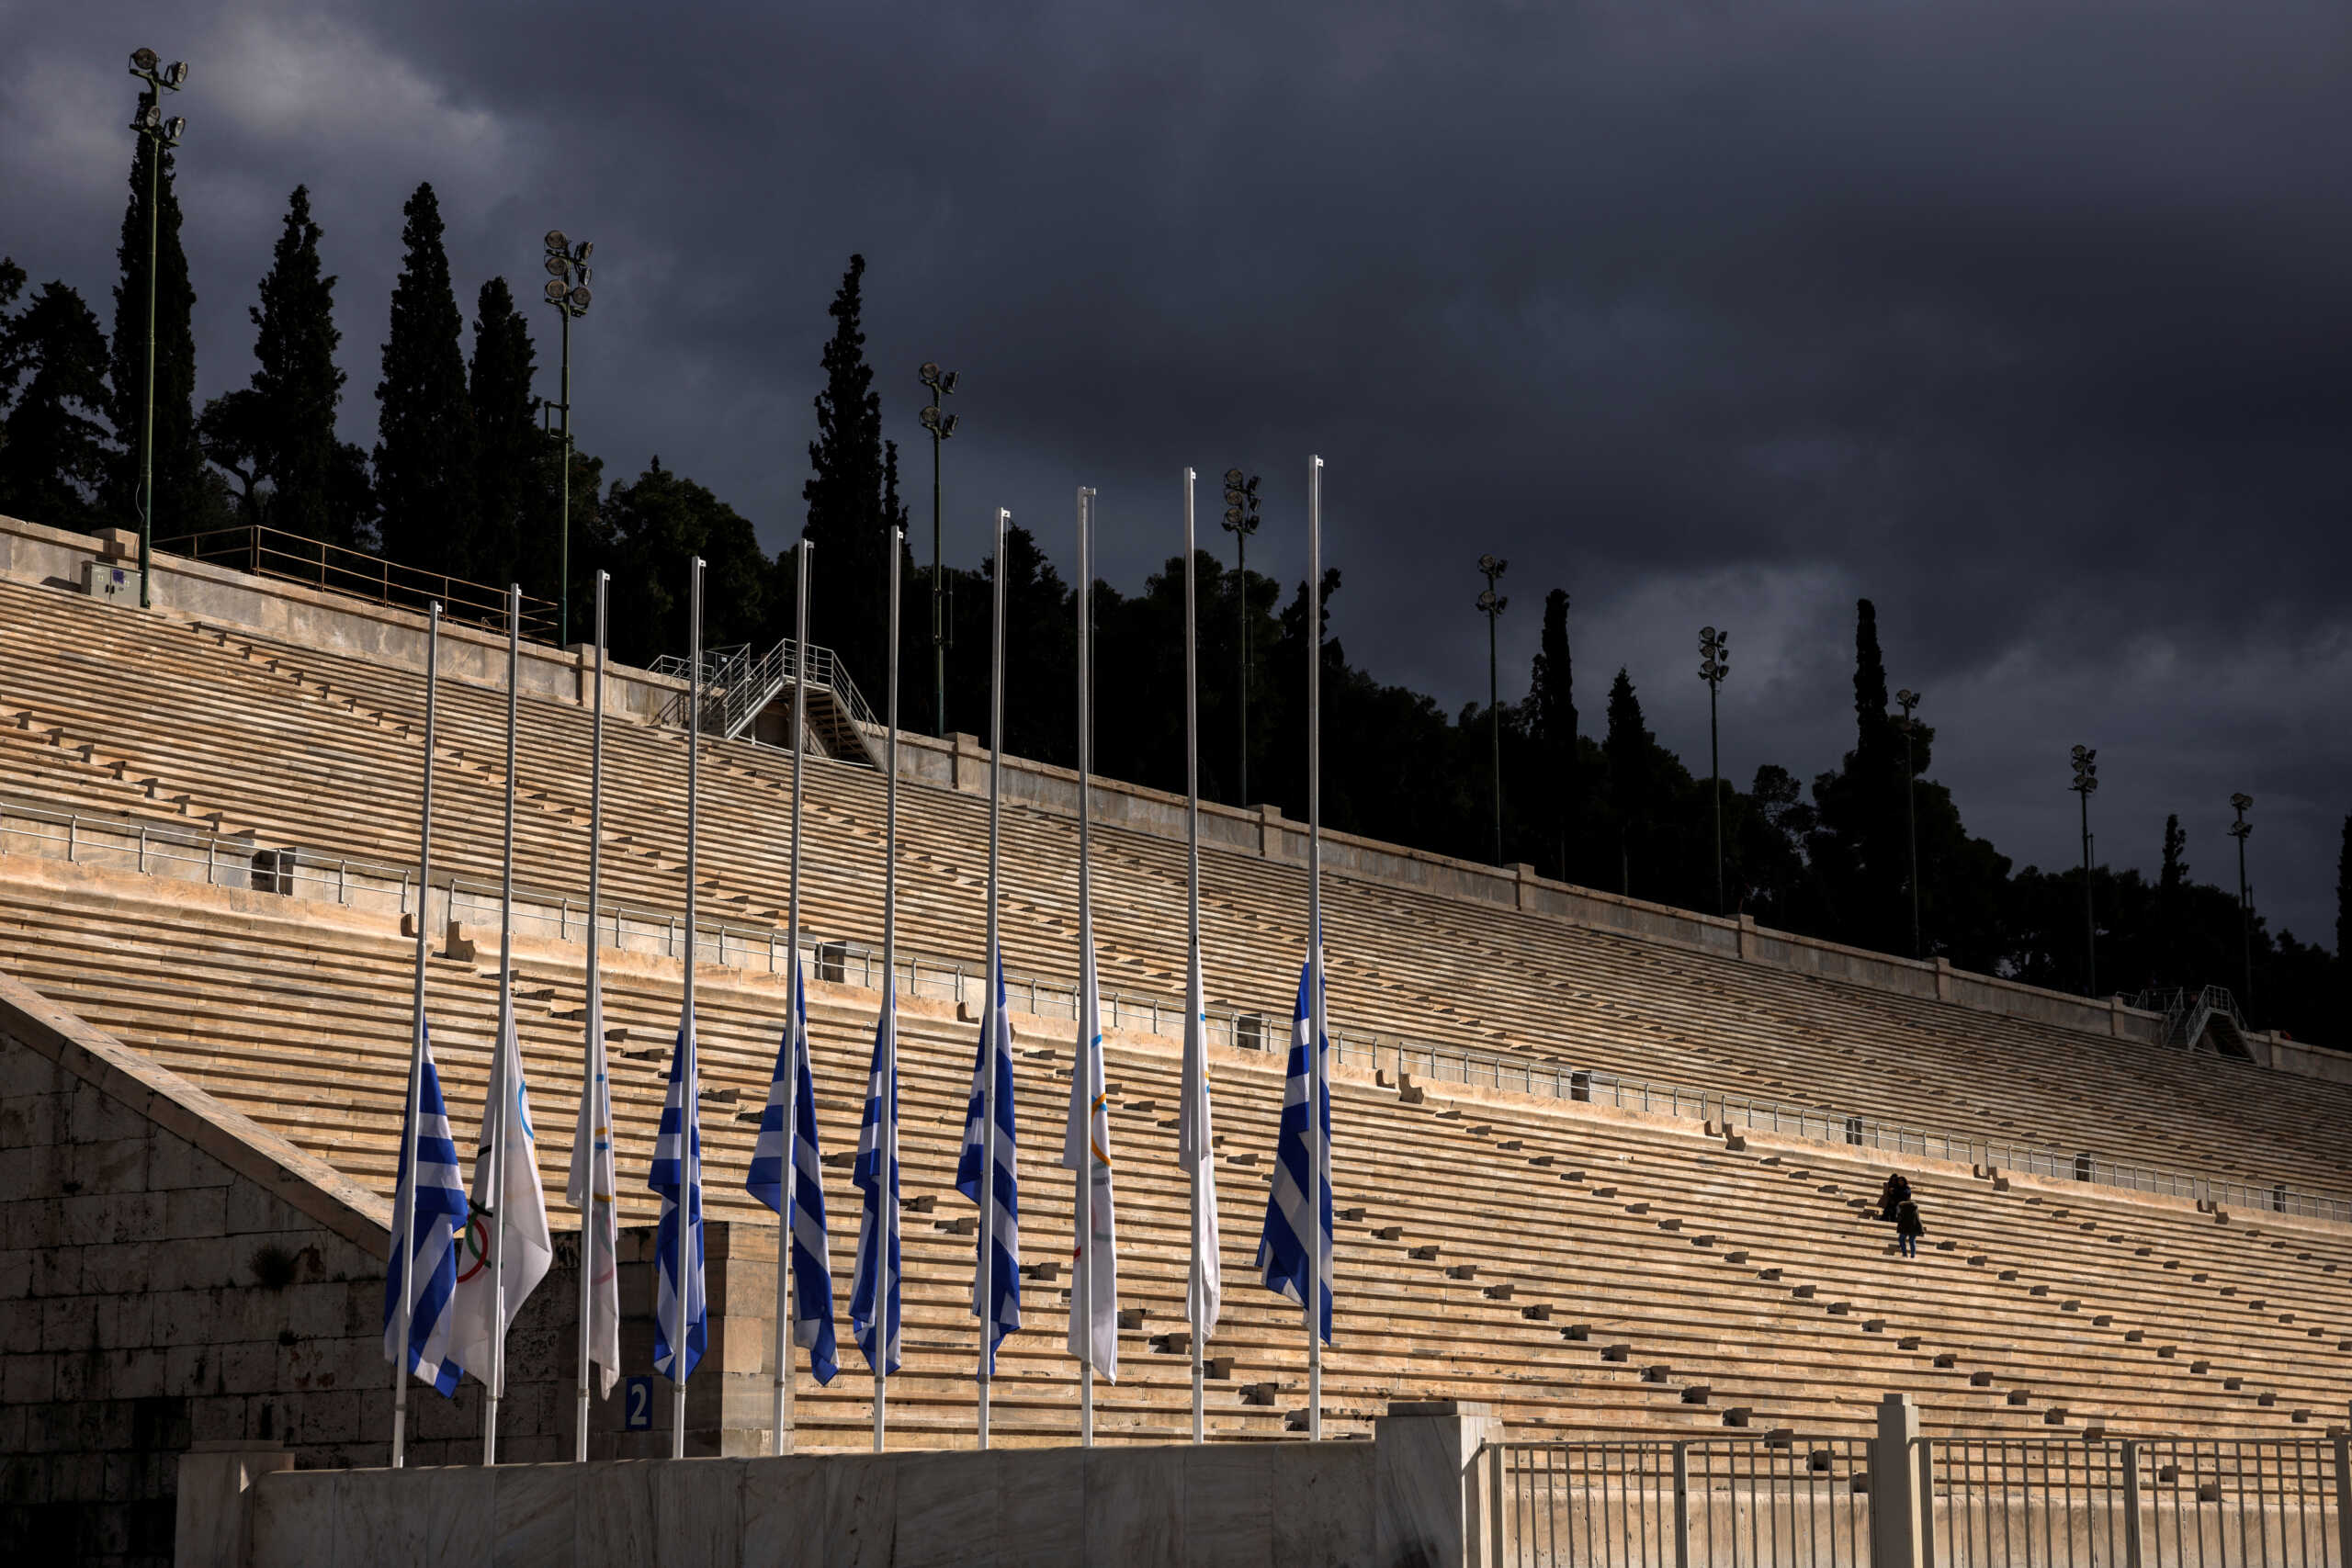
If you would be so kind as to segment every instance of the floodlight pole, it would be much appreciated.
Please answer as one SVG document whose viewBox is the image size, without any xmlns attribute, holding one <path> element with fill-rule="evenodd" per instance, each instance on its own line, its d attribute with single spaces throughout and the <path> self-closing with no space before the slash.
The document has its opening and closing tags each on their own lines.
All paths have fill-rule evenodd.
<svg viewBox="0 0 2352 1568">
<path fill-rule="evenodd" d="M 186 80 L 187 65 L 178 62 L 159 73 L 153 52 L 141 49 L 131 55 L 130 73 L 149 85 L 131 127 L 148 145 L 150 155 L 149 226 L 146 285 L 144 396 L 141 442 L 141 478 L 135 501 L 140 519 L 140 607 L 152 609 L 152 564 L 153 506 L 153 464 L 157 299 L 156 269 L 159 243 L 160 167 L 163 152 L 177 145 L 183 121 L 177 117 L 166 121 L 160 117 L 161 93 L 166 89 L 176 91 Z"/>
<path fill-rule="evenodd" d="M 1487 584 L 1477 602 L 1477 608 L 1486 615 L 1489 624 L 1491 762 L 1496 864 L 1500 865 L 1504 859 L 1500 739 L 1501 731 L 1499 708 L 1497 621 L 1508 601 L 1495 592 L 1496 582 L 1507 569 L 1507 562 L 1490 553 L 1480 557 L 1477 569 L 1486 576 Z"/>
<path fill-rule="evenodd" d="M 944 651 L 948 640 L 942 544 L 942 444 L 955 434 L 957 420 L 942 410 L 943 400 L 956 390 L 957 373 L 943 370 L 935 362 L 925 362 L 919 369 L 919 379 L 932 393 L 932 402 L 921 412 L 921 422 L 931 434 L 933 450 L 933 548 L 931 577 L 932 619 L 934 672 L 933 739 L 944 739 Z"/>
<path fill-rule="evenodd" d="M 2070 786 L 2080 799 L 2086 923 L 2086 964 L 2085 996 L 2096 996 L 2095 963 L 2096 926 L 2092 877 L 2092 840 L 2087 822 L 2087 798 L 2097 788 L 2095 750 L 2077 745 L 2073 750 L 2074 782 Z"/>
<path fill-rule="evenodd" d="M 1251 670 L 1246 556 L 1247 539 L 1260 527 L 1258 477 L 1244 477 L 1239 468 L 1231 468 L 1224 475 L 1226 508 L 1221 525 L 1237 538 L 1237 569 L 1236 586 L 1238 658 L 1237 668 L 1238 733 L 1237 795 L 1235 804 L 1246 807 L 1250 804 L 1247 768 L 1249 751 L 1248 697 Z"/>
<path fill-rule="evenodd" d="M 1710 785 L 1713 831 L 1717 916 L 1728 915 L 1724 886 L 1718 721 L 1718 692 L 1728 668 L 1727 634 L 1709 625 L 1701 633 L 1702 667 L 1700 672 L 1710 690 Z"/>
<path fill-rule="evenodd" d="M 2240 793 L 2233 795 L 2232 800 L 2235 819 L 2228 830 L 2237 842 L 2241 913 L 2243 1008 L 2250 1013 L 2252 1003 L 2250 894 L 2246 868 L 2246 840 L 2253 829 L 2245 816 L 2253 802 L 2249 795 Z"/>
<path fill-rule="evenodd" d="M 558 311 L 560 319 L 561 400 L 558 406 L 562 415 L 560 458 L 561 464 L 559 584 L 559 647 L 569 647 L 569 582 L 570 489 L 573 450 L 570 386 L 570 324 L 589 309 L 592 242 L 582 241 L 574 246 L 561 230 L 553 230 L 544 235 L 545 263 L 549 277 L 543 295 Z"/>
</svg>

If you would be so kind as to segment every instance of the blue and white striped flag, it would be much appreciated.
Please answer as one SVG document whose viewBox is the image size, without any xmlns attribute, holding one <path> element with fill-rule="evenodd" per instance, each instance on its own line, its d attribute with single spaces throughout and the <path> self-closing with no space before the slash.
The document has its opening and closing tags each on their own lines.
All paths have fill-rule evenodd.
<svg viewBox="0 0 2352 1568">
<path fill-rule="evenodd" d="M 1303 966 L 1297 998 L 1273 1184 L 1270 1193 L 1257 1260 L 1266 1286 L 1305 1305 L 1308 1259 L 1302 1238 L 1310 1229 L 1307 1210 L 1308 1159 L 1306 1108 L 1309 1079 L 1307 1039 L 1311 1029 L 1307 968 Z M 1331 1341 L 1332 1303 L 1333 1204 L 1330 1174 L 1330 1113 L 1328 1075 L 1320 1100 L 1320 1334 L 1325 1344 Z M 1325 1037 L 1316 1043 L 1328 1072 L 1329 1042 Z"/>
<path fill-rule="evenodd" d="M 803 972 L 796 952 L 789 1021 L 779 1051 L 746 1183 L 749 1193 L 782 1216 L 788 1198 L 792 1274 L 796 1306 L 792 1342 L 808 1350 L 811 1370 L 820 1384 L 829 1384 L 838 1371 L 826 1223 L 809 1055 Z M 787 1183 L 786 1112 L 787 1097 L 795 1100 L 795 1125 L 790 1142 L 791 1180 Z"/>
<path fill-rule="evenodd" d="M 654 1367 L 674 1382 L 685 1382 L 701 1358 L 707 1344 L 702 1173 L 698 1108 L 698 1076 L 694 1018 L 686 1014 L 678 1033 L 667 1095 L 661 1120 L 648 1186 L 662 1198 L 657 1237 L 658 1263 Z M 682 1287 L 677 1276 L 682 1200 L 687 1234 L 686 1276 Z M 673 1353 L 683 1341 L 683 1358 Z"/>
<path fill-rule="evenodd" d="M 977 1250 L 972 1308 L 974 1315 L 989 1324 L 988 1368 L 993 1373 L 995 1350 L 1004 1337 L 1021 1327 L 1016 1141 L 1011 1032 L 1005 1009 L 1006 996 L 1001 952 L 995 964 L 994 1004 L 984 1012 L 956 1178 L 957 1190 L 977 1204 L 982 1201 L 982 1173 L 987 1160 L 984 1088 L 991 1031 L 997 1041 L 993 1108 L 997 1131 L 992 1215 L 984 1216 Z"/>
<path fill-rule="evenodd" d="M 850 1309 L 853 1334 L 870 1368 L 888 1376 L 900 1367 L 900 1304 L 903 1279 L 900 1250 L 899 1169 L 895 1154 L 898 1105 L 896 1077 L 889 1072 L 895 1041 L 895 995 L 886 977 L 853 1182 L 862 1193 L 862 1213 Z M 877 1276 L 883 1257 L 888 1256 L 888 1291 L 877 1314 Z M 888 1323 L 884 1337 L 875 1333 L 878 1314 Z M 887 1346 L 877 1345 L 877 1337 L 887 1337 Z"/>
<path fill-rule="evenodd" d="M 395 1211 L 413 1182 L 412 1235 L 405 1247 L 394 1237 L 389 1258 L 385 1297 L 385 1356 L 397 1366 L 402 1358 L 398 1307 L 405 1287 L 410 1305 L 409 1363 L 415 1375 L 447 1397 L 456 1393 L 463 1369 L 449 1358 L 450 1303 L 456 1289 L 457 1238 L 469 1224 L 469 1205 L 428 1039 L 424 1043 L 417 1121 L 405 1118 L 399 1158 Z"/>
</svg>

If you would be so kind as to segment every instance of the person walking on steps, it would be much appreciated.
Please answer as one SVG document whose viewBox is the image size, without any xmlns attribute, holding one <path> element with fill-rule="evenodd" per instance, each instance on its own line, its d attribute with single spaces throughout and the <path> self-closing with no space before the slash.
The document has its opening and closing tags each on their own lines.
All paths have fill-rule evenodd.
<svg viewBox="0 0 2352 1568">
<path fill-rule="evenodd" d="M 1883 1221 L 1892 1224 L 1896 1222 L 1901 1205 L 1911 1197 L 1907 1180 L 1899 1171 L 1890 1175 L 1882 1191 L 1880 1204 Z"/>
<path fill-rule="evenodd" d="M 1895 1216 L 1896 1232 L 1902 1257 L 1916 1258 L 1918 1239 L 1925 1232 L 1917 1202 L 1906 1195 L 1899 1204 Z"/>
</svg>

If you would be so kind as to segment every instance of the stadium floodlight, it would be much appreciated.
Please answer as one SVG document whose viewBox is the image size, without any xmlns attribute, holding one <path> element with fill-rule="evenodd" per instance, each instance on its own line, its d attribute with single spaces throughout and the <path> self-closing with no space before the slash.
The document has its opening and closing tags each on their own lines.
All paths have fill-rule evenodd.
<svg viewBox="0 0 2352 1568">
<path fill-rule="evenodd" d="M 1909 857 L 1914 959 L 1923 959 L 1916 802 L 1917 768 L 1914 761 L 1913 741 L 1916 724 L 1914 714 L 1922 700 L 1918 693 L 1906 687 L 1898 690 L 1894 697 L 1904 715 L 1900 722 L 1905 739 L 1906 819 Z"/>
<path fill-rule="evenodd" d="M 164 68 L 155 51 L 141 46 L 130 55 L 129 73 L 146 84 L 130 128 L 147 144 L 149 155 L 149 241 L 147 265 L 146 365 L 141 441 L 141 476 L 135 499 L 140 526 L 140 602 L 142 608 L 152 607 L 152 554 L 155 512 L 153 470 L 154 412 L 156 281 L 161 166 L 165 152 L 178 144 L 187 126 L 184 117 L 164 118 L 159 107 L 164 91 L 178 91 L 187 79 L 188 66 L 182 61 Z"/>
<path fill-rule="evenodd" d="M 573 438 L 571 422 L 569 333 L 572 320 L 585 316 L 594 298 L 587 283 L 592 273 L 586 263 L 594 245 L 583 240 L 574 244 L 561 229 L 550 229 L 543 234 L 544 265 L 550 277 L 545 287 L 545 299 L 558 310 L 561 325 L 561 401 L 545 406 L 561 412 L 561 487 L 559 600 L 559 637 L 560 645 L 569 646 L 569 503 Z"/>
<path fill-rule="evenodd" d="M 1251 669 L 1248 576 L 1246 561 L 1247 539 L 1257 532 L 1261 524 L 1258 476 L 1246 476 L 1239 468 L 1229 468 L 1223 476 L 1225 509 L 1221 527 L 1235 536 L 1237 543 L 1236 598 L 1238 626 L 1237 672 L 1238 730 L 1236 805 L 1249 805 L 1248 765 L 1250 751 L 1248 701 Z"/>
<path fill-rule="evenodd" d="M 575 256 L 583 263 L 593 254 L 594 247 L 593 242 L 583 241 L 579 243 L 574 253 Z"/>
<path fill-rule="evenodd" d="M 2071 756 L 2074 776 L 2070 788 L 2077 794 L 2080 801 L 2086 932 L 2085 996 L 2095 996 L 2096 921 L 2092 881 L 2092 838 L 2087 821 L 2087 799 L 2098 787 L 2096 750 L 2076 743 L 2072 749 Z"/>
<path fill-rule="evenodd" d="M 956 391 L 958 376 L 955 371 L 944 371 L 936 361 L 925 361 L 918 367 L 918 379 L 932 394 L 932 401 L 920 412 L 919 422 L 931 435 L 933 452 L 933 549 L 931 574 L 932 624 L 934 671 L 933 738 L 944 739 L 945 653 L 951 639 L 942 548 L 942 444 L 956 433 L 958 416 L 943 412 L 942 401 Z"/>
<path fill-rule="evenodd" d="M 1720 684 L 1728 674 L 1728 634 L 1710 625 L 1702 627 L 1699 637 L 1702 661 L 1699 673 L 1709 688 L 1711 762 L 1710 789 L 1713 806 L 1717 914 L 1721 916 L 1727 914 L 1724 882 L 1717 708 Z"/>
<path fill-rule="evenodd" d="M 1492 769 L 1496 864 L 1503 864 L 1503 830 L 1498 686 L 1497 621 L 1509 601 L 1495 591 L 1498 581 L 1507 571 L 1508 562 L 1489 552 L 1479 557 L 1476 569 L 1487 578 L 1487 586 L 1476 602 L 1476 608 L 1487 617 L 1489 627 L 1490 682 L 1489 703 L 1492 734 Z"/>
<path fill-rule="evenodd" d="M 2254 802 L 2249 794 L 2233 793 L 2230 801 L 2235 818 L 2227 832 L 2237 841 L 2241 914 L 2243 1006 L 2250 1010 L 2252 1003 L 2250 886 L 2247 879 L 2246 841 L 2254 827 L 2245 818 Z"/>
</svg>

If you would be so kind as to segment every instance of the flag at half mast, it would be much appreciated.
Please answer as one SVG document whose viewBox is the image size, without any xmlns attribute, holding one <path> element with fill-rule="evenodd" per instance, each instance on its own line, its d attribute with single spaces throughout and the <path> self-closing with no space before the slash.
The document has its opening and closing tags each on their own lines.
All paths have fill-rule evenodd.
<svg viewBox="0 0 2352 1568">
<path fill-rule="evenodd" d="M 400 1303 L 405 1289 L 410 1311 L 407 1361 L 414 1374 L 447 1397 L 455 1394 L 463 1369 L 450 1355 L 450 1302 L 455 1291 L 458 1241 L 469 1225 L 469 1205 L 428 1037 L 422 1044 L 421 1081 L 416 1120 L 405 1127 L 401 1147 L 394 1213 L 400 1211 L 398 1189 L 413 1187 L 411 1235 L 405 1247 L 394 1237 L 390 1256 L 385 1292 L 385 1357 L 397 1366 L 401 1359 Z"/>
<path fill-rule="evenodd" d="M 485 1105 L 470 1195 L 473 1218 L 458 1262 L 458 1280 L 452 1307 L 451 1355 L 469 1372 L 488 1383 L 502 1362 L 493 1359 L 493 1342 L 510 1330 L 526 1300 L 551 1269 L 553 1249 L 520 1057 L 510 993 L 502 999 L 497 1056 Z M 503 1263 L 503 1314 L 493 1305 L 491 1225 L 497 1225 Z M 504 1111 L 502 1156 L 492 1157 L 502 1099 Z M 493 1166 L 503 1167 L 502 1191 L 492 1192 Z"/>
<path fill-rule="evenodd" d="M 870 1368 L 886 1376 L 899 1371 L 902 1289 L 899 1168 L 895 1157 L 898 1099 L 895 1071 L 895 993 L 886 977 L 876 1037 L 859 1146 L 853 1168 L 853 1180 L 862 1196 L 861 1222 L 849 1314 L 854 1336 Z M 888 1260 L 888 1292 L 881 1292 L 883 1262 Z"/>
<path fill-rule="evenodd" d="M 702 1174 L 698 1109 L 698 1066 L 694 1017 L 689 1011 L 682 1019 L 648 1184 L 662 1200 L 657 1233 L 657 1282 L 654 1370 L 678 1384 L 687 1381 L 707 1347 Z M 684 1279 L 680 1280 L 680 1224 L 686 1225 Z"/>
<path fill-rule="evenodd" d="M 1329 1038 L 1317 1039 L 1316 1047 L 1326 1065 L 1319 1111 L 1320 1227 L 1309 1221 L 1307 1200 L 1309 1161 L 1307 1110 L 1309 1074 L 1306 1042 L 1312 1027 L 1307 966 L 1303 966 L 1297 997 L 1273 1184 L 1270 1193 L 1257 1260 L 1266 1286 L 1305 1306 L 1308 1265 L 1306 1238 L 1319 1232 L 1320 1337 L 1330 1343 L 1332 1314 L 1333 1205 L 1330 1175 L 1330 1116 L 1328 1071 Z"/>
<path fill-rule="evenodd" d="M 1204 1339 L 1218 1320 L 1221 1310 L 1220 1247 L 1210 1095 L 1207 1075 L 1204 974 L 1201 953 L 1195 943 L 1191 953 L 1187 1019 L 1182 1064 L 1183 1080 L 1179 1115 L 1178 1157 L 1181 1168 L 1197 1174 L 1197 1200 L 1192 1221 L 1198 1267 L 1192 1273 L 1187 1292 L 1187 1319 L 1194 1334 Z"/>
<path fill-rule="evenodd" d="M 601 1370 L 600 1392 L 608 1397 L 620 1374 L 617 1280 L 616 1170 L 613 1146 L 611 1100 L 600 978 L 591 985 L 587 1006 L 587 1068 L 567 1179 L 566 1200 L 582 1215 L 583 1267 L 588 1269 L 590 1311 L 589 1359 Z"/>
<path fill-rule="evenodd" d="M 1077 1047 L 1063 1159 L 1065 1168 L 1081 1174 L 1085 1202 L 1074 1216 L 1072 1305 L 1068 1342 L 1069 1352 L 1115 1383 L 1117 1366 L 1117 1259 L 1112 1164 L 1108 1150 L 1107 1087 L 1104 1076 L 1098 973 L 1091 931 L 1083 936 Z"/>
<path fill-rule="evenodd" d="M 811 1370 L 820 1384 L 829 1384 L 838 1371 L 831 1281 L 808 1044 L 803 971 L 796 950 L 791 1008 L 746 1181 L 747 1191 L 783 1217 L 788 1197 L 792 1213 L 784 1222 L 789 1230 L 794 1295 L 793 1343 L 808 1351 Z M 786 1099 L 793 1100 L 794 1124 L 786 1137 Z"/>
<path fill-rule="evenodd" d="M 995 965 L 994 1006 L 984 1010 L 956 1178 L 957 1190 L 976 1203 L 983 1201 L 982 1175 L 988 1162 L 985 1089 L 991 1033 L 995 1036 L 994 1114 L 997 1131 L 993 1178 L 989 1192 L 994 1213 L 985 1217 L 977 1249 L 972 1312 L 989 1325 L 988 1369 L 993 1373 L 996 1348 L 1004 1337 L 1021 1327 L 1016 1140 L 1011 1034 L 1005 1007 L 1006 994 L 1001 953 Z"/>
</svg>

